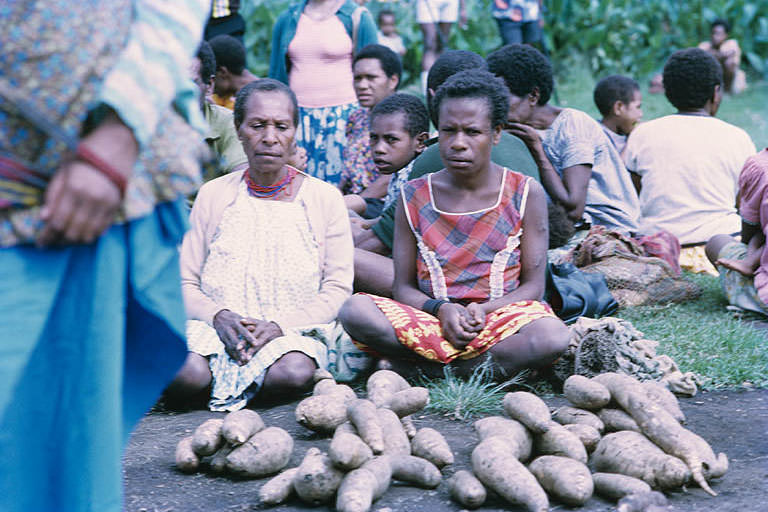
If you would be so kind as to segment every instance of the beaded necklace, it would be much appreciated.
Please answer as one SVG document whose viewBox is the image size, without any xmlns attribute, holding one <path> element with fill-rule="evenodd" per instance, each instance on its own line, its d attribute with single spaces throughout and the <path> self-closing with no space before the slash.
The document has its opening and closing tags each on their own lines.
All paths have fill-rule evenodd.
<svg viewBox="0 0 768 512">
<path fill-rule="evenodd" d="M 247 169 L 244 172 L 245 179 L 250 195 L 260 198 L 271 198 L 276 196 L 287 187 L 290 187 L 294 178 L 297 174 L 296 170 L 288 166 L 286 174 L 283 178 L 273 185 L 263 186 L 254 182 Z M 292 195 L 292 187 L 288 189 L 288 195 Z"/>
</svg>

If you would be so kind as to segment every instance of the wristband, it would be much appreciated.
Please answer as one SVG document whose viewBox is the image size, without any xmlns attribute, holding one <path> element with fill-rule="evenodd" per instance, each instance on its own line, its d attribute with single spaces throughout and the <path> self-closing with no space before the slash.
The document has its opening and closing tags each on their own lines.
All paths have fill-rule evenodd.
<svg viewBox="0 0 768 512">
<path fill-rule="evenodd" d="M 83 144 L 81 143 L 77 145 L 76 154 L 78 158 L 90 164 L 110 180 L 119 190 L 121 198 L 124 197 L 127 185 L 127 181 L 125 177 L 110 164 L 97 155 Z"/>
<path fill-rule="evenodd" d="M 451 303 L 447 300 L 433 299 L 429 299 L 424 302 L 421 309 L 425 312 L 431 315 L 436 317 L 440 307 L 444 304 Z"/>
</svg>

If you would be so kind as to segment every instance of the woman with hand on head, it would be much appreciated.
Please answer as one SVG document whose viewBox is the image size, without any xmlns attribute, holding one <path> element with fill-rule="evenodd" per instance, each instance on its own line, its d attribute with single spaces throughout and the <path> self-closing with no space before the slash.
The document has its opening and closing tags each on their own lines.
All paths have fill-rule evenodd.
<svg viewBox="0 0 768 512">
<path fill-rule="evenodd" d="M 511 375 L 524 368 L 547 365 L 568 346 L 568 329 L 541 300 L 544 290 L 547 243 L 547 207 L 543 189 L 535 180 L 491 162 L 491 149 L 498 141 L 507 115 L 509 93 L 501 80 L 482 70 L 457 73 L 438 89 L 433 104 L 438 116 L 440 153 L 445 169 L 404 184 L 397 212 L 393 256 L 395 267 L 394 300 L 363 294 L 354 295 L 343 307 L 339 317 L 350 336 L 389 360 L 394 370 L 407 374 L 420 370 L 441 376 L 443 364 L 453 362 L 459 373 L 468 373 L 488 357 L 500 375 Z"/>
<path fill-rule="evenodd" d="M 349 219 L 339 190 L 305 174 L 287 164 L 295 155 L 294 141 L 298 116 L 297 100 L 288 86 L 269 78 L 246 85 L 237 95 L 234 113 L 235 125 L 250 166 L 244 173 L 231 173 L 205 184 L 198 193 L 190 218 L 192 227 L 182 246 L 182 280 L 188 319 L 187 329 L 189 352 L 187 361 L 168 390 L 168 395 L 191 395 L 211 387 L 211 410 L 234 410 L 244 407 L 259 390 L 279 393 L 300 390 L 310 385 L 314 369 L 328 367 L 328 345 L 344 333 L 335 322 L 339 308 L 352 292 L 353 252 Z"/>
</svg>

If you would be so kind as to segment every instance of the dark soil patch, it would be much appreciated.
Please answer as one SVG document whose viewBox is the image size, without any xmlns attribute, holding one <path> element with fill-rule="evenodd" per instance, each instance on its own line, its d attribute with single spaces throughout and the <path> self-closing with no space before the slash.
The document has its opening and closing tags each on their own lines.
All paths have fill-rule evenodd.
<svg viewBox="0 0 768 512">
<path fill-rule="evenodd" d="M 176 443 L 206 419 L 222 415 L 205 411 L 182 413 L 152 413 L 145 417 L 132 436 L 124 458 L 125 510 L 131 512 L 249 511 L 266 509 L 258 504 L 258 489 L 267 480 L 239 480 L 202 473 L 187 476 L 174 468 L 174 451 Z M 730 469 L 724 478 L 711 485 L 720 495 L 714 499 L 697 487 L 668 494 L 670 501 L 676 511 L 724 512 L 729 511 L 755 512 L 768 510 L 768 390 L 726 391 L 703 393 L 693 398 L 681 400 L 681 406 L 688 419 L 686 426 L 710 442 L 716 452 L 724 451 L 730 459 Z M 458 511 L 462 508 L 450 501 L 444 481 L 437 490 L 424 490 L 394 484 L 372 508 L 376 511 L 428 511 L 439 510 Z M 452 447 L 456 456 L 456 464 L 443 469 L 447 477 L 458 469 L 468 468 L 470 454 L 477 441 L 471 423 L 451 420 L 437 415 L 424 415 L 417 418 L 417 426 L 430 426 L 442 432 Z M 327 449 L 330 440 L 316 435 L 295 423 L 293 403 L 259 411 L 268 425 L 280 426 L 290 432 L 296 442 L 291 466 L 297 465 L 310 445 Z M 586 512 L 614 510 L 614 505 L 594 496 L 581 510 Z M 310 510 L 324 511 L 322 507 L 307 507 L 296 501 L 273 509 L 280 511 Z M 498 500 L 490 500 L 481 510 L 521 510 Z M 563 403 L 563 399 L 546 400 L 553 408 Z M 570 508 L 552 502 L 552 510 L 566 510 Z"/>
</svg>

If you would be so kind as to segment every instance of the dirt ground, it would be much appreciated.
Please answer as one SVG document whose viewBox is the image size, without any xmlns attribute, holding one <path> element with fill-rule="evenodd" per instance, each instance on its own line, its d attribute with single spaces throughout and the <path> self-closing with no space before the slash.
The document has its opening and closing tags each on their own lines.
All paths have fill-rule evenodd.
<svg viewBox="0 0 768 512">
<path fill-rule="evenodd" d="M 146 416 L 133 434 L 124 458 L 125 510 L 131 512 L 249 511 L 266 509 L 258 503 L 258 489 L 267 480 L 239 480 L 202 473 L 187 476 L 174 469 L 174 449 L 176 443 L 206 419 L 222 415 L 206 411 L 194 411 L 186 413 L 153 413 Z M 724 512 L 728 511 L 755 512 L 768 510 L 768 390 L 701 393 L 693 398 L 681 400 L 682 408 L 687 417 L 687 426 L 710 442 L 716 452 L 724 451 L 730 459 L 730 469 L 726 476 L 711 486 L 720 494 L 715 498 L 710 497 L 697 487 L 668 494 L 670 502 L 676 511 Z M 435 490 L 424 490 L 394 484 L 372 509 L 379 512 L 408 511 L 418 512 L 435 510 L 458 511 L 462 508 L 450 500 L 444 482 Z M 468 468 L 471 451 L 477 442 L 471 423 L 451 420 L 441 416 L 429 414 L 417 417 L 417 426 L 430 426 L 438 429 L 445 435 L 456 456 L 456 463 L 443 469 L 445 478 L 458 469 Z M 294 403 L 265 409 L 257 409 L 268 425 L 280 426 L 290 432 L 296 441 L 291 466 L 298 464 L 309 446 L 327 447 L 330 440 L 318 436 L 295 423 Z M 614 505 L 594 496 L 581 510 L 586 512 L 614 510 Z M 280 511 L 313 510 L 322 511 L 322 507 L 308 507 L 295 500 L 287 504 L 273 509 Z M 481 510 L 520 510 L 498 499 L 490 499 Z M 552 502 L 552 510 L 569 510 L 566 506 Z M 562 398 L 547 401 L 553 408 L 563 403 Z"/>
</svg>

